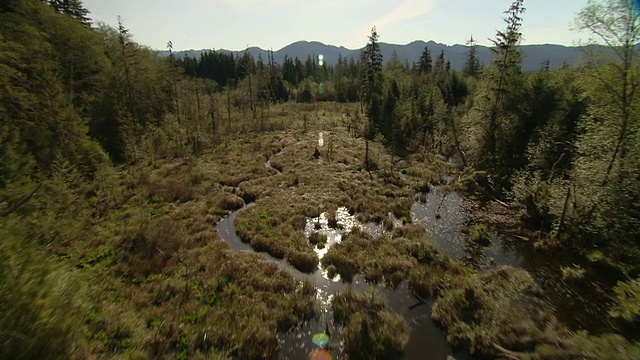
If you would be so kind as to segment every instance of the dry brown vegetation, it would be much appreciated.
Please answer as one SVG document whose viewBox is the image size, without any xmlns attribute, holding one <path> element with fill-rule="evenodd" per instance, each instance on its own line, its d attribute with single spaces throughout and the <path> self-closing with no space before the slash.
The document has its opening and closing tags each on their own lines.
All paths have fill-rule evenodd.
<svg viewBox="0 0 640 360">
<path fill-rule="evenodd" d="M 459 263 L 453 262 L 443 255 L 438 253 L 429 243 L 422 228 L 414 225 L 407 225 L 395 229 L 392 233 L 374 238 L 370 235 L 356 229 L 343 238 L 342 242 L 332 247 L 323 259 L 323 265 L 329 267 L 343 278 L 349 280 L 356 274 L 362 273 L 367 281 L 375 283 L 383 283 L 394 287 L 407 280 L 414 293 L 421 298 L 436 295 L 444 279 L 448 279 L 465 274 L 463 266 Z"/>
<path fill-rule="evenodd" d="M 346 291 L 336 295 L 332 305 L 336 322 L 345 328 L 345 350 L 349 359 L 393 359 L 400 358 L 404 347 L 408 340 L 408 324 L 401 316 L 392 312 L 388 307 L 384 299 L 376 292 L 362 293 L 351 291 Z"/>
<path fill-rule="evenodd" d="M 326 103 L 322 112 L 312 106 L 288 105 L 290 112 L 275 112 L 273 132 L 231 132 L 197 157 L 154 158 L 135 166 L 99 168 L 93 188 L 86 190 L 86 196 L 67 199 L 40 197 L 28 206 L 40 206 L 40 202 L 73 204 L 58 211 L 74 213 L 75 218 L 60 236 L 67 240 L 47 245 L 74 265 L 90 296 L 82 299 L 84 307 L 74 307 L 68 312 L 81 314 L 67 327 L 69 336 L 80 336 L 86 345 L 76 350 L 77 357 L 178 358 L 222 358 L 263 359 L 275 357 L 279 349 L 277 334 L 313 317 L 315 291 L 309 284 L 299 283 L 257 254 L 232 252 L 216 233 L 216 223 L 225 215 L 251 201 L 256 203 L 237 214 L 236 223 L 238 235 L 255 249 L 289 261 L 296 268 L 311 273 L 319 264 L 312 245 L 327 241 L 319 234 L 307 240 L 303 231 L 308 219 L 327 211 L 331 226 L 336 227 L 335 210 L 344 205 L 362 221 L 383 224 L 389 233 L 377 240 L 356 229 L 330 251 L 324 261 L 329 270 L 347 279 L 359 272 L 372 282 L 382 282 L 394 286 L 406 279 L 419 297 L 437 293 L 443 279 L 463 271 L 429 246 L 422 229 L 409 225 L 394 229 L 393 218 L 410 223 L 410 210 L 416 190 L 428 189 L 431 182 L 438 182 L 446 168 L 442 159 L 413 157 L 390 162 L 391 158 L 380 144 L 370 143 L 371 157 L 378 170 L 370 173 L 363 169 L 364 142 L 352 137 L 344 125 L 344 114 L 354 109 Z M 406 341 L 407 325 L 371 295 L 347 294 L 338 300 L 352 358 L 357 358 L 361 337 L 371 329 L 372 351 L 383 355 L 399 354 Z M 39 219 L 35 212 L 30 232 L 35 239 L 51 230 L 53 221 Z M 333 149 L 329 160 L 326 146 L 318 147 L 318 134 L 321 130 Z M 307 132 L 303 129 L 301 112 L 308 111 Z M 372 317 L 368 310 L 385 308 Z M 321 157 L 313 156 L 317 146 Z"/>
</svg>

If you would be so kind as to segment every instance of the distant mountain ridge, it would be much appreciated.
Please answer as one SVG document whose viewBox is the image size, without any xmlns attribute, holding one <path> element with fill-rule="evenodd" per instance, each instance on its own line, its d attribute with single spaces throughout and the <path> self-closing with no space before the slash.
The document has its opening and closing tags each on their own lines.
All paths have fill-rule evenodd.
<svg viewBox="0 0 640 360">
<path fill-rule="evenodd" d="M 437 43 L 433 41 L 426 42 L 420 40 L 404 45 L 379 43 L 385 63 L 390 59 L 394 50 L 402 62 L 406 61 L 410 64 L 417 61 L 427 45 L 434 60 L 443 50 L 446 60 L 450 61 L 453 68 L 460 70 L 464 67 L 469 47 L 462 45 L 448 45 Z M 551 69 L 555 69 L 567 64 L 574 63 L 584 55 L 584 47 L 573 47 L 549 44 L 540 45 L 523 45 L 519 48 L 523 54 L 523 71 L 534 71 L 540 69 L 542 62 L 548 60 Z M 303 63 L 308 56 L 315 57 L 319 54 L 323 54 L 326 64 L 335 64 L 339 56 L 357 59 L 362 49 L 351 50 L 341 46 L 328 45 L 315 41 L 298 41 L 272 53 L 276 63 L 282 63 L 286 54 L 292 58 L 298 57 Z M 229 52 L 237 56 L 241 55 L 246 51 L 253 55 L 256 60 L 260 55 L 266 63 L 268 51 L 257 47 L 251 47 L 241 51 L 232 51 L 219 49 L 215 51 Z M 481 64 L 488 64 L 492 61 L 493 53 L 489 47 L 477 45 L 476 49 Z M 198 57 L 208 49 L 173 52 L 179 57 L 185 56 Z M 160 51 L 161 55 L 168 56 L 168 51 Z"/>
</svg>

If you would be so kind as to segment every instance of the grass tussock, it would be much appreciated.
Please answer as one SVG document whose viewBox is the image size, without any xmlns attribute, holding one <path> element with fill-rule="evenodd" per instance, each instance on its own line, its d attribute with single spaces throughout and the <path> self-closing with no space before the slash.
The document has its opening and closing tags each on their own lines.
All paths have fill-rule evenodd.
<svg viewBox="0 0 640 360">
<path fill-rule="evenodd" d="M 233 211 L 242 208 L 244 205 L 244 199 L 234 194 L 229 194 L 224 197 L 221 202 L 220 207 L 225 210 Z"/>
<path fill-rule="evenodd" d="M 491 244 L 492 240 L 491 234 L 486 224 L 474 224 L 469 231 L 469 240 L 472 242 L 481 246 L 488 246 Z"/>
<path fill-rule="evenodd" d="M 432 317 L 447 329 L 447 339 L 453 344 L 469 343 L 472 350 L 485 355 L 501 355 L 495 345 L 514 351 L 523 351 L 532 350 L 536 344 L 545 343 L 557 337 L 554 328 L 557 324 L 549 308 L 536 296 L 540 291 L 534 280 L 526 271 L 507 267 L 502 267 L 483 274 L 457 277 L 442 290 L 433 308 Z"/>
<path fill-rule="evenodd" d="M 236 230 L 240 238 L 251 245 L 256 251 L 264 251 L 277 258 L 284 258 L 292 265 L 301 271 L 312 272 L 317 268 L 318 259 L 311 245 L 304 236 L 301 229 L 302 222 L 299 217 L 297 221 L 290 221 L 296 216 L 295 209 L 291 207 L 284 208 L 268 200 L 258 202 L 258 204 L 239 213 L 235 220 Z"/>
<path fill-rule="evenodd" d="M 408 339 L 408 325 L 402 317 L 389 309 L 384 299 L 378 294 L 374 292 L 366 293 L 359 293 L 352 291 L 346 291 L 336 295 L 332 303 L 336 323 L 343 327 L 345 334 L 345 351 L 349 359 L 388 359 L 399 358 Z"/>
<path fill-rule="evenodd" d="M 390 237 L 384 236 L 373 238 L 368 234 L 356 229 L 344 237 L 341 243 L 332 246 L 322 260 L 324 266 L 338 274 L 347 281 L 351 281 L 354 275 L 361 273 L 367 281 L 375 283 L 383 283 L 393 287 L 397 286 L 405 280 L 409 280 L 409 285 L 418 296 L 425 297 L 436 294 L 444 279 L 455 277 L 464 272 L 459 264 L 451 262 L 447 257 L 439 253 L 429 244 L 422 228 L 412 225 L 407 225 L 394 230 Z"/>
</svg>

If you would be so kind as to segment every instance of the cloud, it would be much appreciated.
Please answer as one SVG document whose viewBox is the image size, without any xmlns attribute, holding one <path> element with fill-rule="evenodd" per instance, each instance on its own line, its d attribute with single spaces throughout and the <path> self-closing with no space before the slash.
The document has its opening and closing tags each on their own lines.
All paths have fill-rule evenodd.
<svg viewBox="0 0 640 360">
<path fill-rule="evenodd" d="M 374 25 L 379 30 L 386 25 L 418 17 L 429 13 L 432 9 L 440 0 L 407 0 L 395 8 L 388 13 L 370 23 L 367 27 L 362 29 L 356 33 L 350 42 L 350 45 L 361 44 L 370 32 L 371 29 Z"/>
<path fill-rule="evenodd" d="M 218 0 L 218 2 L 236 10 L 254 12 L 261 12 L 273 6 L 278 6 L 294 2 L 296 0 Z"/>
</svg>

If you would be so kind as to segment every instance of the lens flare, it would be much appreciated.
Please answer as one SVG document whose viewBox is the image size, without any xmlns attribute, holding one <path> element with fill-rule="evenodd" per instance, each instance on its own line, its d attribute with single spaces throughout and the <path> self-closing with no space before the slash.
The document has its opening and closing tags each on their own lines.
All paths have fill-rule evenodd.
<svg viewBox="0 0 640 360">
<path fill-rule="evenodd" d="M 318 62 L 319 66 L 323 66 L 324 64 L 324 56 L 323 54 L 319 54 L 318 57 Z"/>
</svg>

